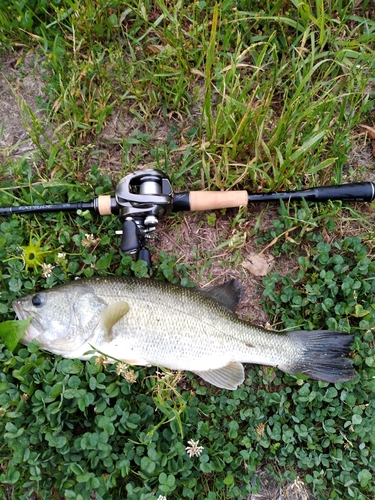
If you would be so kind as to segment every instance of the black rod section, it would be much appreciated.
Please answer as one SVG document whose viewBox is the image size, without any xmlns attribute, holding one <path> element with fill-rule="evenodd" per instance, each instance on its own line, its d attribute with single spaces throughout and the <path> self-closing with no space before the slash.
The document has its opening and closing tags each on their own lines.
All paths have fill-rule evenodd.
<svg viewBox="0 0 375 500">
<path fill-rule="evenodd" d="M 186 211 L 190 211 L 190 199 L 189 192 L 182 192 L 178 193 L 174 193 L 173 198 L 173 205 L 172 210 L 173 212 Z"/>
<path fill-rule="evenodd" d="M 79 210 L 86 210 L 97 211 L 95 201 L 90 202 L 82 202 L 66 203 L 51 205 L 20 206 L 4 207 L 0 207 L 0 215 L 21 214 L 30 213 L 53 212 L 71 212 Z"/>
<path fill-rule="evenodd" d="M 370 202 L 374 200 L 375 196 L 375 184 L 371 182 L 362 182 L 360 183 L 356 183 L 319 187 L 292 192 L 257 193 L 249 193 L 248 198 L 249 203 L 256 202 L 268 202 L 281 200 L 294 201 L 298 201 L 304 199 L 311 202 L 325 202 L 331 200 L 351 202 Z"/>
</svg>

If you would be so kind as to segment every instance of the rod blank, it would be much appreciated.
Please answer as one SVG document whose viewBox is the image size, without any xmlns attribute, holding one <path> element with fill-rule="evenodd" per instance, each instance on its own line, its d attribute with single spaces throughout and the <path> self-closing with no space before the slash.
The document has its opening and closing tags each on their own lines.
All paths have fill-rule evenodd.
<svg viewBox="0 0 375 500">
<path fill-rule="evenodd" d="M 0 207 L 0 215 L 22 214 L 29 213 L 56 212 L 73 212 L 79 210 L 94 210 L 95 201 L 90 202 L 84 202 L 66 203 L 51 205 L 20 206 L 4 207 Z"/>
<path fill-rule="evenodd" d="M 245 206 L 249 203 L 288 201 L 299 201 L 303 199 L 310 202 L 324 202 L 337 200 L 345 202 L 372 202 L 375 198 L 375 184 L 371 182 L 362 182 L 312 188 L 298 191 L 263 193 L 250 193 L 246 191 L 195 191 L 178 193 L 174 194 L 172 211 L 176 212 L 181 211 L 200 211 Z M 46 205 L 0 207 L 0 216 L 16 214 L 52 212 L 73 212 L 79 210 L 89 210 L 103 215 L 118 214 L 119 208 L 115 198 L 107 195 L 96 197 L 92 202 L 78 202 Z"/>
</svg>

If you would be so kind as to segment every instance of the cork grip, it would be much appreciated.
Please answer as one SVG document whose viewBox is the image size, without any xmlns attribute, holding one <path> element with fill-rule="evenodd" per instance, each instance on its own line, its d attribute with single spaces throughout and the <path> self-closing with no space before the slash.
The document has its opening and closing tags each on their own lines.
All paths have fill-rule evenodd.
<svg viewBox="0 0 375 500">
<path fill-rule="evenodd" d="M 99 195 L 97 199 L 98 207 L 98 211 L 100 215 L 111 215 L 112 211 L 111 210 L 111 196 L 109 195 Z"/>
<path fill-rule="evenodd" d="M 199 211 L 234 207 L 247 206 L 248 204 L 248 192 L 246 191 L 191 191 L 189 195 L 190 205 L 190 211 Z"/>
</svg>

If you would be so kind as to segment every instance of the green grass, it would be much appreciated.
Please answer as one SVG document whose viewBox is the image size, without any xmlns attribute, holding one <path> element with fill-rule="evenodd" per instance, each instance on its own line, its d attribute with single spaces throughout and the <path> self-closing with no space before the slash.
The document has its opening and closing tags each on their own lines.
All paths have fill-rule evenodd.
<svg viewBox="0 0 375 500">
<path fill-rule="evenodd" d="M 0 206 L 91 200 L 93 196 L 113 192 L 119 178 L 146 165 L 168 173 L 176 191 L 188 189 L 247 189 L 252 192 L 295 189 L 367 179 L 348 158 L 359 144 L 357 124 L 374 125 L 375 24 L 373 2 L 365 0 L 355 10 L 353 1 L 331 0 L 272 1 L 262 0 L 172 2 L 88 0 L 20 1 L 0 0 L 0 52 L 16 56 L 17 64 L 8 84 L 17 100 L 23 124 L 35 149 L 15 158 L 17 144 L 0 151 Z M 318 499 L 369 499 L 374 497 L 375 452 L 373 303 L 373 214 L 360 206 L 342 207 L 340 203 L 301 205 L 283 204 L 267 231 L 261 230 L 262 213 L 252 209 L 258 218 L 250 227 L 246 212 L 229 213 L 231 238 L 194 246 L 186 258 L 159 251 L 157 241 L 154 246 L 153 277 L 187 285 L 211 275 L 220 257 L 223 273 L 238 267 L 246 254 L 246 242 L 258 243 L 259 251 L 268 245 L 276 259 L 288 256 L 295 259 L 297 269 L 285 276 L 274 272 L 258 285 L 265 295 L 265 309 L 277 327 L 338 328 L 354 332 L 353 361 L 359 376 L 351 383 L 333 385 L 299 380 L 272 369 L 251 366 L 246 383 L 234 393 L 203 387 L 191 375 L 185 383 L 168 374 L 163 378 L 152 369 L 136 370 L 137 380 L 133 385 L 111 368 L 48 356 L 34 346 L 1 351 L 0 402 L 1 466 L 0 499 L 10 487 L 14 498 L 25 499 L 37 490 L 40 498 L 89 498 L 94 489 L 97 499 L 195 498 L 200 499 L 245 498 L 259 487 L 251 481 L 258 466 L 267 467 L 281 483 L 301 478 Z M 146 274 L 146 266 L 119 252 L 119 219 L 83 212 L 3 217 L 0 221 L 0 310 L 2 322 L 14 318 L 10 302 L 20 295 L 78 277 L 113 274 Z M 45 96 L 39 101 L 39 113 L 22 98 L 25 58 L 36 53 L 45 78 Z M 25 261 L 24 251 L 39 242 L 40 259 L 54 268 L 47 277 L 38 261 Z M 190 460 L 184 449 L 189 439 L 199 440 L 205 452 Z M 202 228 L 214 228 L 223 214 L 203 214 L 198 223 Z M 178 230 L 185 223 L 178 213 L 167 220 Z M 112 135 L 102 135 L 117 117 L 119 126 Z M 94 234 L 95 243 L 86 247 L 87 235 Z M 116 168 L 111 168 L 111 158 L 117 158 Z"/>
</svg>

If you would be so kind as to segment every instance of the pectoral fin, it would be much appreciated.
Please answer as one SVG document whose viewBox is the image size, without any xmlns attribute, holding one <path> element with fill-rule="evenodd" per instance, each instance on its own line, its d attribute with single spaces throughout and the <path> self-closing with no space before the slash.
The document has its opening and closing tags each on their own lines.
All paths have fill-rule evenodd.
<svg viewBox="0 0 375 500">
<path fill-rule="evenodd" d="M 243 383 L 244 379 L 244 369 L 242 364 L 238 362 L 231 362 L 225 366 L 218 369 L 203 371 L 194 371 L 194 373 L 198 375 L 206 381 L 215 386 L 226 389 L 233 390 L 237 389 L 237 387 Z"/>
<path fill-rule="evenodd" d="M 104 331 L 104 337 L 107 342 L 113 340 L 111 329 L 119 320 L 126 315 L 129 310 L 129 306 L 127 302 L 121 301 L 109 305 L 101 312 L 100 323 Z"/>
</svg>

